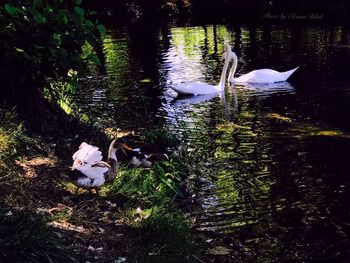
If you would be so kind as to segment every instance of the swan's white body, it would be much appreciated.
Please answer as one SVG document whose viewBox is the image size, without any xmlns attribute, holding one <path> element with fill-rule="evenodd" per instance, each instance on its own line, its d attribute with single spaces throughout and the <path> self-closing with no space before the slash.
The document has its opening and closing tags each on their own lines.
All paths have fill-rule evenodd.
<svg viewBox="0 0 350 263">
<path fill-rule="evenodd" d="M 97 189 L 105 183 L 111 181 L 115 178 L 118 166 L 117 163 L 116 151 L 121 147 L 119 141 L 118 144 L 115 140 L 111 142 L 108 153 L 108 158 L 106 162 L 102 161 L 102 154 L 100 150 L 96 147 L 84 142 L 79 146 L 79 150 L 72 155 L 73 161 L 72 170 L 69 176 L 77 186 L 85 188 L 93 188 Z"/>
<path fill-rule="evenodd" d="M 261 69 L 252 71 L 237 78 L 230 79 L 230 82 L 237 83 L 266 83 L 266 84 L 286 81 L 294 72 L 297 68 L 287 71 L 283 72 L 279 72 L 275 70 L 269 69 Z"/>
<path fill-rule="evenodd" d="M 96 163 L 102 160 L 102 154 L 97 147 L 89 144 L 85 142 L 84 142 L 79 146 L 79 150 L 74 153 L 72 157 L 74 162 L 73 163 L 72 167 L 73 169 L 78 167 L 84 164 L 89 164 Z"/>
<path fill-rule="evenodd" d="M 199 83 L 187 83 L 179 84 L 173 87 L 171 87 L 173 90 L 179 94 L 186 95 L 205 95 L 210 94 L 217 93 L 223 90 L 220 86 L 214 86 L 206 83 L 202 83 L 198 82 Z"/>
<path fill-rule="evenodd" d="M 80 187 L 87 188 L 98 188 L 103 185 L 106 181 L 104 174 L 108 172 L 109 166 L 108 167 L 106 162 L 106 166 L 102 167 L 96 167 L 87 165 L 83 165 L 77 168 L 76 170 L 80 172 L 82 175 L 75 180 L 75 184 Z"/>
<path fill-rule="evenodd" d="M 225 60 L 223 69 L 221 75 L 220 81 L 218 85 L 212 85 L 205 83 L 195 82 L 197 83 L 186 83 L 175 85 L 171 87 L 173 90 L 179 94 L 184 95 L 204 95 L 216 93 L 221 92 L 224 90 L 226 76 L 229 62 L 231 53 L 227 52 L 227 44 L 224 44 L 224 60 Z"/>
<path fill-rule="evenodd" d="M 229 51 L 227 52 L 231 53 L 231 58 L 233 59 L 233 63 L 229 74 L 228 81 L 229 79 L 229 84 L 240 83 L 255 83 L 266 84 L 286 81 L 298 68 L 298 67 L 294 68 L 294 69 L 283 72 L 279 72 L 275 70 L 269 69 L 264 69 L 254 70 L 248 73 L 235 78 L 234 75 L 235 74 L 238 62 L 238 59 L 235 53 L 231 51 L 231 47 L 229 47 Z"/>
</svg>

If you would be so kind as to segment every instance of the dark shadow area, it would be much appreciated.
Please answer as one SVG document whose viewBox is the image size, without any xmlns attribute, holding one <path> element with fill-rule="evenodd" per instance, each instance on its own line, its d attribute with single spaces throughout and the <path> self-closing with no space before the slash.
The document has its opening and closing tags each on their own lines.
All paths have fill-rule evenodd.
<svg viewBox="0 0 350 263">
<path fill-rule="evenodd" d="M 98 10 L 102 14 L 105 21 L 113 22 L 118 21 L 122 23 L 136 21 L 140 19 L 153 20 L 162 20 L 162 21 L 175 19 L 179 21 L 195 21 L 203 23 L 210 23 L 228 21 L 254 22 L 261 21 L 274 21 L 295 23 L 299 21 L 335 23 L 349 24 L 350 10 L 350 5 L 348 1 L 342 0 L 309 0 L 305 1 L 281 0 L 241 0 L 235 1 L 219 0 L 215 1 L 209 0 L 157 0 L 151 1 L 133 0 L 131 1 L 121 0 L 111 2 L 103 0 L 101 1 L 86 1 L 85 5 L 89 8 Z"/>
</svg>

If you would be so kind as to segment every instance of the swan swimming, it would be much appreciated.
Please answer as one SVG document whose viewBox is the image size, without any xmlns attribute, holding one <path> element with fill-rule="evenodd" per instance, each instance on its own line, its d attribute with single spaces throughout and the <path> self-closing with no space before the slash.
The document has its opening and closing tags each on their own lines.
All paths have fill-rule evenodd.
<svg viewBox="0 0 350 263">
<path fill-rule="evenodd" d="M 230 59 L 231 55 L 232 54 L 228 51 L 231 49 L 229 45 L 225 43 L 223 47 L 224 55 L 223 53 L 224 64 L 219 84 L 215 86 L 205 83 L 184 83 L 172 86 L 171 87 L 173 90 L 179 94 L 184 95 L 204 95 L 216 93 L 221 92 L 223 91 L 225 86 L 226 76 Z"/>
<path fill-rule="evenodd" d="M 235 74 L 238 62 L 238 59 L 235 53 L 231 51 L 231 46 L 227 44 L 227 52 L 230 53 L 230 59 L 233 59 L 233 63 L 230 70 L 229 74 L 228 79 L 229 84 L 240 83 L 257 83 L 264 84 L 280 82 L 287 81 L 287 80 L 298 68 L 297 66 L 296 68 L 283 72 L 279 72 L 275 70 L 269 69 L 264 69 L 254 70 L 248 73 L 235 78 L 234 75 Z"/>
</svg>

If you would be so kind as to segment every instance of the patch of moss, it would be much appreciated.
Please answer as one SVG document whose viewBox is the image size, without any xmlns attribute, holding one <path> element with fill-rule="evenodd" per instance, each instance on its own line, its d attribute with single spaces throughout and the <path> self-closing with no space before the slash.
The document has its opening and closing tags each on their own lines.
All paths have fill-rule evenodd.
<svg viewBox="0 0 350 263">
<path fill-rule="evenodd" d="M 292 122 L 291 118 L 284 116 L 281 115 L 277 113 L 271 113 L 267 115 L 267 119 L 268 118 L 275 121 L 279 122 L 290 123 Z"/>
</svg>

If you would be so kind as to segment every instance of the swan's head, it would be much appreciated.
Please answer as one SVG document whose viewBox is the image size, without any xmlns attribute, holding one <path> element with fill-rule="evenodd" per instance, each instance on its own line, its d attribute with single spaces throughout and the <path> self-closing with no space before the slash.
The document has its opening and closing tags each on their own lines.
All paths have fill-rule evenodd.
<svg viewBox="0 0 350 263">
<path fill-rule="evenodd" d="M 229 61 L 228 60 L 232 59 L 232 54 L 233 54 L 231 46 L 227 43 L 224 43 L 223 48 L 223 60 Z"/>
<path fill-rule="evenodd" d="M 223 46 L 223 52 L 231 51 L 232 50 L 231 46 L 227 43 L 224 43 Z"/>
<path fill-rule="evenodd" d="M 224 59 L 232 60 L 232 59 L 236 60 L 238 59 L 236 54 L 232 51 L 232 49 L 230 45 L 225 43 L 224 46 L 223 51 L 224 49 L 224 56 L 223 54 Z"/>
</svg>

